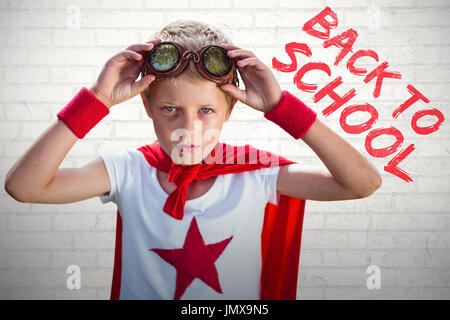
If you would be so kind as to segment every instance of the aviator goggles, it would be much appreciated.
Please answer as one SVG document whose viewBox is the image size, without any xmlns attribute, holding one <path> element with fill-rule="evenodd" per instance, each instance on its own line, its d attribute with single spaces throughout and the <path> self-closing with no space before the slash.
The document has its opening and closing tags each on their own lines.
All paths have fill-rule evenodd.
<svg viewBox="0 0 450 320">
<path fill-rule="evenodd" d="M 143 77 L 148 74 L 152 74 L 158 77 L 166 78 L 167 77 L 173 77 L 183 72 L 192 57 L 199 73 L 205 78 L 219 84 L 234 82 L 236 86 L 239 86 L 239 81 L 237 76 L 235 60 L 229 57 L 225 48 L 215 45 L 208 45 L 203 47 L 197 51 L 188 50 L 179 43 L 166 41 L 158 43 L 151 51 L 146 52 L 144 64 L 141 71 L 141 76 Z"/>
</svg>

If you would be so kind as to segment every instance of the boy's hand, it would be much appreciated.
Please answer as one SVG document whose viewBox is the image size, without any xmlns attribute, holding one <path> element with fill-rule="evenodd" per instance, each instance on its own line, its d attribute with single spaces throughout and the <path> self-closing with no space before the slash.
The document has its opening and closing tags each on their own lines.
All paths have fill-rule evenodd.
<svg viewBox="0 0 450 320">
<path fill-rule="evenodd" d="M 142 44 L 134 44 L 130 46 L 125 50 L 120 52 L 109 59 L 104 66 L 94 85 L 89 90 L 104 104 L 109 108 L 114 105 L 118 104 L 135 96 L 145 89 L 155 78 L 153 75 L 148 75 L 136 82 L 135 81 L 139 75 L 145 59 L 143 59 L 145 51 L 149 51 L 158 43 L 162 41 L 159 38 Z"/>
<path fill-rule="evenodd" d="M 282 91 L 278 82 L 269 68 L 256 57 L 254 53 L 248 50 L 244 50 L 235 46 L 227 44 L 221 44 L 221 46 L 228 50 L 228 54 L 231 58 L 235 58 L 237 64 L 237 68 L 245 85 L 245 90 L 240 89 L 231 84 L 226 84 L 221 86 L 222 90 L 230 93 L 233 97 L 255 109 L 264 112 L 268 112 L 279 103 L 282 97 Z"/>
</svg>

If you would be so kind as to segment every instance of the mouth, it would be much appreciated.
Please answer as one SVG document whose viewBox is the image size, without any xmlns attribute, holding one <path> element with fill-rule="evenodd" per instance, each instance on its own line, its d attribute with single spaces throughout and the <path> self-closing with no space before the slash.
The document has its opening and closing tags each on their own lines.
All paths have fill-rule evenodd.
<svg viewBox="0 0 450 320">
<path fill-rule="evenodd" d="M 190 151 L 194 150 L 198 148 L 200 148 L 200 146 L 196 146 L 192 144 L 190 145 L 179 145 L 176 147 L 180 150 L 186 151 Z"/>
</svg>

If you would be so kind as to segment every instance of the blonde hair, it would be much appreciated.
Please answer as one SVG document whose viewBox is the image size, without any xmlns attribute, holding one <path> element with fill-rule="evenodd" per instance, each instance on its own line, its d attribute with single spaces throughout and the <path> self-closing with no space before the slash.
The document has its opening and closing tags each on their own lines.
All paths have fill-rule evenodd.
<svg viewBox="0 0 450 320">
<path fill-rule="evenodd" d="M 163 41 L 173 41 L 182 45 L 188 50 L 198 51 L 201 47 L 208 45 L 219 45 L 223 43 L 233 44 L 228 36 L 223 32 L 217 28 L 207 24 L 192 20 L 177 20 L 167 25 L 161 30 L 153 34 L 153 35 L 148 41 L 156 39 L 160 39 Z M 199 84 L 205 81 L 209 81 L 201 76 L 198 72 L 193 62 L 190 62 L 182 74 L 195 84 Z M 173 84 L 176 83 L 178 77 L 164 78 L 156 78 L 148 87 L 143 90 L 143 95 L 149 104 L 149 98 L 159 82 L 163 80 L 169 81 Z M 231 112 L 232 107 L 237 100 L 227 92 L 224 92 L 227 103 L 229 108 L 227 112 Z M 232 82 L 237 88 L 238 84 L 237 73 Z"/>
</svg>

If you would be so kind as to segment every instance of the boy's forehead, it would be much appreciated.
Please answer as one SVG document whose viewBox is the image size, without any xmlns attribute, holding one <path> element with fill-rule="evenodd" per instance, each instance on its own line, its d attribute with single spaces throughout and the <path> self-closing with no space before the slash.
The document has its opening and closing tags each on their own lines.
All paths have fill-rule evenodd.
<svg viewBox="0 0 450 320">
<path fill-rule="evenodd" d="M 181 82 L 181 85 L 174 86 L 168 81 L 160 83 L 157 88 L 155 96 L 156 100 L 162 103 L 169 103 L 175 106 L 182 106 L 182 105 L 190 102 L 198 106 L 209 106 L 217 104 L 223 94 L 221 90 L 213 82 L 207 83 L 194 84 L 186 82 Z"/>
</svg>

